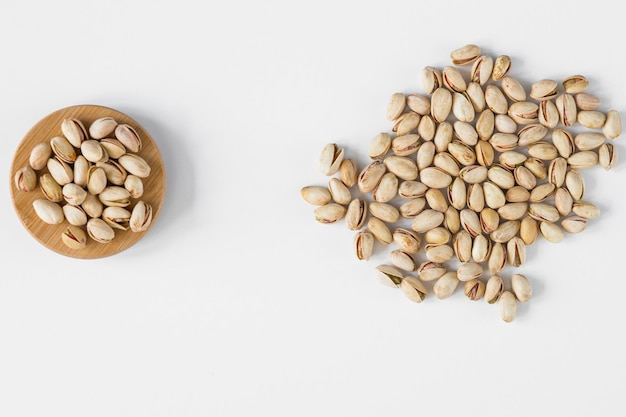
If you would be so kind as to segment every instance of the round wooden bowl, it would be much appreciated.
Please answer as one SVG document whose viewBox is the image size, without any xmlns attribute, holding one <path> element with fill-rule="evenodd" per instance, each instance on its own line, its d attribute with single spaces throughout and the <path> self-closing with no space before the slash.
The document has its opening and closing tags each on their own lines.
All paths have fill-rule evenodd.
<svg viewBox="0 0 626 417">
<path fill-rule="evenodd" d="M 20 143 L 12 161 L 10 184 L 12 201 L 19 219 L 30 234 L 44 246 L 60 254 L 73 258 L 90 259 L 107 257 L 126 250 L 145 236 L 158 218 L 164 198 L 166 185 L 164 164 L 160 153 L 150 134 L 138 123 L 128 116 L 114 109 L 95 105 L 79 105 L 58 110 L 48 115 L 33 126 Z M 104 116 L 111 116 L 119 123 L 126 123 L 135 128 L 142 141 L 142 148 L 138 153 L 151 167 L 150 175 L 143 179 L 144 194 L 138 199 L 132 199 L 127 209 L 131 210 L 139 199 L 151 205 L 153 211 L 152 222 L 146 231 L 137 232 L 115 229 L 115 238 L 107 243 L 100 243 L 93 240 L 88 236 L 86 246 L 81 249 L 71 249 L 62 242 L 61 235 L 64 229 L 70 224 L 66 221 L 57 225 L 51 225 L 43 222 L 35 212 L 32 204 L 36 199 L 45 198 L 38 185 L 34 190 L 27 192 L 16 189 L 14 175 L 23 167 L 29 164 L 30 151 L 39 143 L 48 141 L 55 136 L 62 136 L 61 125 L 63 119 L 72 117 L 80 120 L 88 130 L 92 122 Z M 44 168 L 36 173 L 38 178 L 48 170 Z"/>
</svg>

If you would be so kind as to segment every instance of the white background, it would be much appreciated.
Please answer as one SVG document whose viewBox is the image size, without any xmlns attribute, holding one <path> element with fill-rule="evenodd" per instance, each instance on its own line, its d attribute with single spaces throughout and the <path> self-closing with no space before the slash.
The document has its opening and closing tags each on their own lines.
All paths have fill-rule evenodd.
<svg viewBox="0 0 626 417">
<path fill-rule="evenodd" d="M 382 246 L 370 262 L 358 262 L 352 253 L 352 234 L 343 224 L 323 225 L 314 221 L 313 208 L 300 197 L 301 186 L 327 183 L 316 164 L 323 145 L 336 141 L 349 155 L 363 165 L 371 137 L 392 127 L 384 112 L 392 92 L 422 92 L 419 75 L 422 67 L 448 65 L 450 50 L 474 42 L 490 55 L 508 54 L 514 60 L 511 74 L 527 85 L 541 78 L 560 79 L 579 72 L 591 80 L 589 91 L 602 99 L 602 110 L 616 109 L 626 115 L 622 16 L 611 2 L 391 1 L 379 2 L 201 1 L 3 1 L 0 5 L 1 62 L 0 67 L 0 169 L 8 181 L 0 192 L 0 417 L 83 416 L 431 416 L 623 415 L 626 366 L 624 332 L 626 283 L 623 262 L 625 167 L 621 162 L 611 171 L 586 170 L 586 199 L 597 204 L 603 213 L 582 232 L 556 245 L 540 239 L 528 251 L 528 262 L 517 269 L 534 283 L 534 299 L 522 306 L 513 324 L 500 321 L 497 306 L 466 300 L 460 287 L 450 299 L 439 300 L 431 294 L 421 305 L 411 302 L 398 290 L 382 286 L 373 275 L 374 266 L 387 260 Z M 120 254 L 101 260 L 75 260 L 58 255 L 38 243 L 21 225 L 10 201 L 10 163 L 23 136 L 37 121 L 56 110 L 81 103 L 110 106 L 131 116 L 150 132 L 165 158 L 168 191 L 160 218 L 143 240 Z M 612 142 L 624 153 L 622 137 Z"/>
</svg>

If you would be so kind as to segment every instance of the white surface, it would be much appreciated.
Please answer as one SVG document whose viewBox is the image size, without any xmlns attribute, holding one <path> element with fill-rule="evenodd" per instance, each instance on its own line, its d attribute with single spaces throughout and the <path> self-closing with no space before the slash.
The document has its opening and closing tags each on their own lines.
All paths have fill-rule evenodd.
<svg viewBox="0 0 626 417">
<path fill-rule="evenodd" d="M 13 210 L 8 186 L 0 187 L 0 249 L 0 415 L 9 417 L 64 416 L 412 416 L 624 415 L 625 366 L 623 324 L 626 313 L 623 261 L 625 167 L 621 162 L 611 171 L 586 171 L 587 199 L 598 204 L 603 214 L 583 232 L 555 245 L 541 240 L 529 249 L 528 261 L 520 269 L 535 285 L 535 296 L 511 325 L 500 322 L 496 306 L 466 301 L 461 290 L 444 302 L 430 295 L 421 306 L 375 281 L 372 270 L 381 258 L 360 264 L 351 254 L 352 233 L 342 225 L 319 225 L 299 193 L 303 185 L 327 183 L 317 168 L 318 151 L 329 141 L 343 145 L 350 156 L 364 163 L 370 138 L 392 127 L 383 114 L 391 92 L 422 92 L 418 74 L 425 65 L 446 66 L 450 50 L 474 42 L 490 55 L 510 54 L 516 75 L 523 83 L 581 73 L 591 80 L 590 92 L 602 97 L 604 110 L 614 108 L 626 115 L 623 69 L 623 19 L 610 2 L 446 2 L 390 1 L 367 5 L 362 2 L 314 2 L 64 1 L 1 2 L 2 64 L 0 68 L 1 171 L 9 177 L 11 160 L 19 142 L 34 123 L 55 110 L 75 104 L 100 104 L 128 113 L 150 131 L 164 156 L 167 172 L 167 194 L 161 217 L 147 236 L 134 247 L 109 259 L 83 261 L 65 258 L 42 247 L 23 228 Z M 624 153 L 623 137 L 613 142 Z"/>
</svg>

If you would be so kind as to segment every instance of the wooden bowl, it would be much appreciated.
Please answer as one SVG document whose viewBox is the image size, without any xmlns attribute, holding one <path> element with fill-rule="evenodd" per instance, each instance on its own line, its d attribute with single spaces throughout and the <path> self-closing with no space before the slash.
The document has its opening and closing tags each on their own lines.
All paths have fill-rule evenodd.
<svg viewBox="0 0 626 417">
<path fill-rule="evenodd" d="M 164 198 L 166 185 L 164 164 L 159 150 L 148 132 L 138 123 L 128 116 L 114 109 L 95 105 L 79 105 L 58 110 L 48 115 L 33 126 L 20 143 L 12 161 L 10 182 L 12 202 L 20 220 L 29 233 L 44 246 L 60 254 L 73 258 L 90 259 L 107 257 L 124 251 L 136 243 L 146 235 L 159 216 Z M 126 123 L 135 128 L 142 141 L 142 148 L 138 153 L 151 167 L 150 175 L 143 179 L 144 193 L 139 199 L 131 199 L 131 204 L 127 209 L 131 210 L 137 200 L 141 200 L 151 205 L 153 211 L 152 222 L 146 231 L 137 232 L 115 229 L 115 238 L 107 243 L 100 243 L 93 240 L 88 236 L 86 246 L 81 249 L 71 249 L 62 242 L 61 232 L 70 224 L 66 221 L 57 225 L 51 225 L 43 222 L 35 212 L 32 204 L 36 199 L 45 198 L 38 185 L 34 190 L 26 192 L 16 188 L 14 177 L 17 171 L 29 164 L 30 151 L 39 143 L 48 141 L 55 136 L 62 136 L 61 125 L 63 119 L 71 117 L 79 119 L 88 129 L 92 122 L 104 116 L 111 116 L 119 123 Z M 37 172 L 37 178 L 48 170 L 45 168 Z"/>
</svg>

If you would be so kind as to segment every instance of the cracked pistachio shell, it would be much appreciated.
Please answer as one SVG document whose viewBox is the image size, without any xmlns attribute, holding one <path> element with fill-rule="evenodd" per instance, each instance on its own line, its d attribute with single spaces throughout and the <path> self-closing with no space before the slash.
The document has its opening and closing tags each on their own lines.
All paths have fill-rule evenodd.
<svg viewBox="0 0 626 417">
<path fill-rule="evenodd" d="M 547 178 L 547 172 L 544 161 L 538 158 L 534 157 L 530 157 L 524 160 L 523 164 L 527 169 L 531 171 L 536 178 L 540 180 Z"/>
<path fill-rule="evenodd" d="M 436 128 L 435 135 L 433 139 L 437 152 L 439 153 L 447 151 L 448 146 L 452 140 L 453 136 L 453 127 L 451 123 L 447 121 L 442 121 L 444 122 L 439 122 Z"/>
<path fill-rule="evenodd" d="M 127 207 L 130 203 L 130 195 L 128 191 L 124 188 L 120 186 L 106 186 L 98 195 L 98 197 L 103 204 L 107 206 Z"/>
<path fill-rule="evenodd" d="M 59 204 L 46 199 L 44 198 L 33 200 L 32 205 L 36 213 L 41 220 L 46 223 L 51 225 L 58 224 L 62 223 L 64 220 L 64 216 L 62 208 Z"/>
<path fill-rule="evenodd" d="M 488 235 L 496 229 L 499 225 L 500 219 L 498 212 L 494 209 L 489 207 L 485 207 L 480 213 L 479 217 L 481 225 L 482 232 Z"/>
<path fill-rule="evenodd" d="M 406 106 L 406 98 L 405 94 L 398 92 L 393 93 L 389 99 L 386 109 L 386 117 L 389 121 L 393 121 L 397 119 L 404 111 Z"/>
<path fill-rule="evenodd" d="M 55 155 L 61 160 L 70 164 L 74 162 L 77 156 L 76 151 L 73 145 L 63 136 L 54 136 L 50 141 L 50 146 L 54 155 Z"/>
<path fill-rule="evenodd" d="M 367 218 L 368 210 L 368 205 L 366 200 L 359 198 L 354 198 L 349 204 L 346 211 L 345 216 L 345 223 L 349 230 L 357 230 L 362 228 Z"/>
<path fill-rule="evenodd" d="M 73 174 L 74 178 L 73 182 L 83 187 L 87 185 L 89 174 L 89 170 L 92 164 L 82 155 L 78 155 L 74 163 L 73 168 Z"/>
<path fill-rule="evenodd" d="M 93 139 L 89 139 L 82 142 L 81 147 L 81 152 L 84 157 L 90 162 L 96 163 L 97 162 L 102 162 L 108 160 L 108 155 L 105 150 L 102 146 L 99 141 Z"/>
<path fill-rule="evenodd" d="M 556 97 L 555 104 L 559 113 L 561 123 L 565 126 L 572 126 L 576 123 L 577 119 L 577 108 L 574 97 L 570 94 L 564 93 Z"/>
<path fill-rule="evenodd" d="M 62 132 L 65 137 L 75 148 L 79 148 L 83 141 L 89 139 L 87 130 L 84 125 L 79 119 L 73 118 L 65 118 L 61 124 L 61 128 Z"/>
<path fill-rule="evenodd" d="M 99 195 L 108 185 L 106 173 L 103 168 L 94 165 L 90 167 L 88 172 L 87 189 L 91 194 Z"/>
<path fill-rule="evenodd" d="M 473 279 L 478 278 L 483 274 L 483 266 L 479 263 L 470 261 L 462 264 L 458 267 L 457 272 L 457 278 L 461 281 L 465 282 Z"/>
<path fill-rule="evenodd" d="M 539 103 L 538 114 L 538 119 L 539 123 L 547 128 L 551 129 L 556 127 L 560 120 L 560 116 L 558 110 L 556 106 L 552 100 L 544 100 Z"/>
<path fill-rule="evenodd" d="M 411 230 L 404 228 L 399 227 L 394 230 L 392 236 L 393 242 L 397 244 L 401 249 L 409 253 L 418 253 L 421 246 L 421 239 L 418 234 Z"/>
<path fill-rule="evenodd" d="M 110 226 L 115 229 L 124 230 L 128 230 L 131 216 L 131 212 L 125 208 L 121 207 L 105 207 L 102 213 L 102 219 Z"/>
<path fill-rule="evenodd" d="M 488 108 L 495 114 L 499 115 L 506 114 L 509 107 L 507 97 L 503 92 L 497 85 L 493 84 L 489 84 L 485 89 L 485 101 Z"/>
<path fill-rule="evenodd" d="M 606 121 L 602 127 L 602 131 L 607 139 L 615 139 L 620 136 L 622 132 L 622 128 L 621 117 L 617 110 L 609 110 L 606 114 Z"/>
<path fill-rule="evenodd" d="M 16 188 L 20 191 L 25 192 L 29 192 L 35 189 L 37 185 L 37 175 L 35 171 L 29 165 L 25 165 L 16 172 L 14 176 L 14 183 Z"/>
<path fill-rule="evenodd" d="M 517 135 L 512 133 L 508 133 L 496 132 L 488 139 L 488 143 L 490 143 L 495 151 L 502 152 L 510 151 L 516 149 L 518 146 L 519 139 Z"/>
<path fill-rule="evenodd" d="M 494 62 L 494 67 L 492 73 L 492 80 L 497 81 L 501 79 L 509 73 L 512 64 L 511 59 L 508 55 L 501 55 L 497 56 Z"/>
<path fill-rule="evenodd" d="M 124 181 L 123 186 L 129 191 L 130 197 L 136 199 L 142 197 L 144 192 L 144 188 L 143 181 L 141 178 L 131 174 L 132 175 L 127 175 Z M 319 205 L 325 204 L 331 200 L 318 204 Z"/>
<path fill-rule="evenodd" d="M 421 119 L 417 129 L 417 133 L 423 141 L 431 141 L 434 137 L 436 130 L 436 121 L 429 115 L 424 115 Z"/>
<path fill-rule="evenodd" d="M 579 110 L 597 110 L 601 105 L 601 101 L 597 96 L 587 93 L 580 93 L 574 94 L 574 98 L 577 106 Z"/>
<path fill-rule="evenodd" d="M 487 281 L 486 283 L 484 297 L 485 301 L 489 304 L 493 304 L 497 302 L 504 291 L 504 281 L 500 276 L 496 275 L 492 275 Z"/>
<path fill-rule="evenodd" d="M 517 185 L 512 187 L 506 191 L 505 195 L 506 201 L 512 203 L 527 202 L 530 198 L 530 191 L 525 188 L 521 186 Z"/>
<path fill-rule="evenodd" d="M 494 161 L 495 154 L 493 146 L 486 140 L 479 140 L 475 147 L 476 161 L 480 165 L 487 167 L 491 166 Z"/>
<path fill-rule="evenodd" d="M 453 64 L 459 66 L 468 65 L 472 63 L 481 56 L 481 51 L 480 47 L 474 44 L 467 44 L 454 50 L 450 54 L 450 58 Z"/>
<path fill-rule="evenodd" d="M 91 138 L 97 140 L 102 139 L 112 134 L 115 130 L 118 124 L 118 122 L 112 117 L 103 117 L 96 120 L 90 125 L 88 131 Z"/>
<path fill-rule="evenodd" d="M 317 206 L 321 206 L 326 204 L 330 202 L 332 198 L 330 192 L 327 187 L 319 186 L 306 186 L 301 189 L 301 195 L 306 202 L 312 205 Z M 137 181 L 133 179 L 135 178 L 141 182 L 141 178 L 131 175 L 127 177 L 126 181 L 130 184 L 135 181 Z M 125 184 L 125 188 L 131 193 L 131 198 L 133 193 L 129 187 Z M 141 184 L 141 190 L 143 187 Z"/>
<path fill-rule="evenodd" d="M 571 155 L 567 158 L 567 162 L 571 169 L 585 169 L 590 168 L 598 164 L 598 153 L 594 151 L 577 151 Z"/>
<path fill-rule="evenodd" d="M 390 134 L 385 132 L 381 132 L 372 138 L 369 145 L 368 154 L 370 158 L 375 160 L 380 159 L 387 155 L 391 147 L 392 138 Z"/>
<path fill-rule="evenodd" d="M 481 86 L 487 83 L 491 77 L 494 65 L 494 60 L 491 56 L 487 55 L 481 55 L 473 62 L 470 74 L 470 79 L 471 81 L 479 83 Z"/>
<path fill-rule="evenodd" d="M 452 94 L 450 90 L 444 87 L 439 87 L 432 93 L 431 98 L 431 114 L 434 120 L 439 123 L 444 122 L 448 117 L 452 110 L 452 105 L 453 99 Z"/>
<path fill-rule="evenodd" d="M 433 158 L 433 166 L 442 170 L 447 173 L 453 177 L 457 177 L 460 171 L 460 167 L 458 162 L 449 152 L 443 151 L 435 154 Z"/>
<path fill-rule="evenodd" d="M 520 221 L 516 220 L 508 220 L 510 221 L 505 221 L 500 224 L 497 229 L 493 231 L 490 235 L 493 242 L 500 243 L 506 243 L 517 234 L 520 228 Z"/>
<path fill-rule="evenodd" d="M 469 233 L 472 237 L 475 237 L 481 233 L 481 227 L 480 220 L 478 214 L 473 210 L 467 208 L 460 211 L 460 219 L 461 227 Z"/>
<path fill-rule="evenodd" d="M 442 212 L 446 211 L 448 207 L 448 203 L 444 194 L 440 189 L 431 189 L 426 192 L 425 197 L 426 201 L 431 209 Z"/>
<path fill-rule="evenodd" d="M 88 194 L 81 206 L 87 215 L 92 218 L 96 218 L 100 217 L 104 207 L 103 204 L 97 196 L 93 194 L 89 193 Z"/>
<path fill-rule="evenodd" d="M 438 88 L 443 86 L 443 83 L 441 71 L 437 68 L 431 66 L 427 66 L 422 69 L 421 75 L 421 82 L 426 94 L 431 94 Z"/>
<path fill-rule="evenodd" d="M 581 93 L 587 89 L 589 85 L 588 79 L 582 75 L 576 74 L 565 78 L 562 82 L 562 85 L 566 93 L 570 94 L 574 94 Z"/>
<path fill-rule="evenodd" d="M 69 204 L 77 206 L 83 203 L 87 195 L 87 191 L 80 186 L 74 183 L 68 183 L 62 187 L 62 191 L 64 200 Z"/>
<path fill-rule="evenodd" d="M 405 296 L 411 300 L 417 303 L 421 303 L 428 293 L 424 285 L 417 277 L 411 276 L 407 276 L 402 279 L 400 284 L 400 288 Z"/>
<path fill-rule="evenodd" d="M 444 86 L 448 88 L 451 92 L 464 92 L 467 87 L 467 83 L 463 77 L 462 73 L 454 66 L 445 66 L 442 71 L 442 78 Z"/>
<path fill-rule="evenodd" d="M 511 76 L 507 75 L 501 78 L 501 86 L 502 90 L 507 97 L 511 100 L 515 102 L 521 101 L 525 101 L 527 97 L 526 92 L 522 84 L 515 78 Z"/>
<path fill-rule="evenodd" d="M 410 134 L 417 128 L 421 119 L 421 115 L 413 110 L 404 113 L 399 117 L 395 121 L 391 130 L 399 136 Z M 430 101 L 428 101 L 428 102 L 430 106 Z"/>
<path fill-rule="evenodd" d="M 535 242 L 539 232 L 538 225 L 538 221 L 529 216 L 526 216 L 521 220 L 520 225 L 520 236 L 526 245 L 530 245 Z"/>
<path fill-rule="evenodd" d="M 141 178 L 146 178 L 151 174 L 151 169 L 148 163 L 140 156 L 135 154 L 128 153 L 123 155 L 118 159 L 118 163 L 127 171 L 127 173 L 135 175 Z"/>
<path fill-rule="evenodd" d="M 131 231 L 136 232 L 143 232 L 147 230 L 150 226 L 152 221 L 153 215 L 153 210 L 151 205 L 141 200 L 136 203 L 131 212 L 131 215 L 129 221 L 129 227 Z"/>
<path fill-rule="evenodd" d="M 476 155 L 472 147 L 471 147 L 460 140 L 456 139 L 449 143 L 447 150 L 449 154 L 454 157 L 457 162 L 461 165 L 465 166 L 474 164 L 476 161 Z"/>
<path fill-rule="evenodd" d="M 87 236 L 85 232 L 82 228 L 75 225 L 70 225 L 65 228 L 61 234 L 61 240 L 68 248 L 77 250 L 82 249 L 86 246 Z"/>
<path fill-rule="evenodd" d="M 449 271 L 440 276 L 437 280 L 433 286 L 433 292 L 437 298 L 441 300 L 449 298 L 453 294 L 457 288 L 460 281 L 457 277 L 457 272 L 453 271 Z"/>
<path fill-rule="evenodd" d="M 460 93 L 457 92 L 453 93 L 452 112 L 456 119 L 462 122 L 471 122 L 474 120 L 476 113 L 473 105 L 466 93 Z"/>
<path fill-rule="evenodd" d="M 377 185 L 384 174 L 387 170 L 387 165 L 380 160 L 375 160 L 363 168 L 358 177 L 357 183 L 360 193 L 368 193 L 374 190 Z"/>
<path fill-rule="evenodd" d="M 585 151 L 592 150 L 598 148 L 605 143 L 606 138 L 605 138 L 604 134 L 597 132 L 582 132 L 577 134 L 574 138 L 574 142 L 578 150 Z"/>
<path fill-rule="evenodd" d="M 402 156 L 406 156 L 411 155 L 417 152 L 419 146 L 420 138 L 418 134 L 407 134 L 405 135 L 399 135 L 392 139 L 391 144 L 391 150 L 394 155 Z"/>
<path fill-rule="evenodd" d="M 355 254 L 358 260 L 362 260 L 366 261 L 369 260 L 373 252 L 374 242 L 374 237 L 372 233 L 368 230 L 364 230 L 356 233 L 353 240 L 353 243 Z"/>
<path fill-rule="evenodd" d="M 447 271 L 446 267 L 442 264 L 429 261 L 425 261 L 418 266 L 417 273 L 419 278 L 423 281 L 432 281 L 437 279 L 444 275 Z"/>
<path fill-rule="evenodd" d="M 115 138 L 119 140 L 123 144 L 125 148 L 131 152 L 139 152 L 142 148 L 142 141 L 140 136 L 135 128 L 126 123 L 122 123 L 117 125 L 114 131 Z"/>
<path fill-rule="evenodd" d="M 516 236 L 507 242 L 507 249 L 506 251 L 508 264 L 515 267 L 518 267 L 523 264 L 526 260 L 526 247 L 525 243 L 521 238 Z"/>
<path fill-rule="evenodd" d="M 433 262 L 439 263 L 443 263 L 450 260 L 454 256 L 454 252 L 453 248 L 449 245 L 445 244 L 427 244 L 424 248 L 427 259 Z"/>
<path fill-rule="evenodd" d="M 513 321 L 516 317 L 518 308 L 516 299 L 513 293 L 507 290 L 502 293 L 498 301 L 499 307 L 500 317 L 504 322 L 509 323 Z"/>
<path fill-rule="evenodd" d="M 505 245 L 500 242 L 496 242 L 492 244 L 491 253 L 489 257 L 488 264 L 488 270 L 491 274 L 496 275 L 500 273 L 505 267 L 507 263 L 507 259 Z"/>
<path fill-rule="evenodd" d="M 52 155 L 52 150 L 49 142 L 43 142 L 34 146 L 30 153 L 29 158 L 29 163 L 30 167 L 36 171 L 38 171 L 46 167 L 48 161 Z"/>
<path fill-rule="evenodd" d="M 546 240 L 550 242 L 555 243 L 561 242 L 564 238 L 564 233 L 559 224 L 553 222 L 543 221 L 539 221 L 539 230 L 541 234 Z"/>
<path fill-rule="evenodd" d="M 524 275 L 518 273 L 511 275 L 511 283 L 512 291 L 515 296 L 519 302 L 528 302 L 532 297 L 532 287 L 528 278 Z"/>
<path fill-rule="evenodd" d="M 59 202 L 63 201 L 63 191 L 61 186 L 54 179 L 49 173 L 45 173 L 40 176 L 39 181 L 40 190 L 43 194 L 45 198 L 53 202 Z"/>
<path fill-rule="evenodd" d="M 545 138 L 548 132 L 548 128 L 544 126 L 539 123 L 533 123 L 525 126 L 518 131 L 517 135 L 519 139 L 518 144 L 520 146 L 527 146 L 534 143 L 538 142 Z"/>
<path fill-rule="evenodd" d="M 498 162 L 502 165 L 510 169 L 514 169 L 515 167 L 525 163 L 528 157 L 525 153 L 516 151 L 505 151 L 500 154 L 498 158 Z"/>
<path fill-rule="evenodd" d="M 55 156 L 48 159 L 47 163 L 47 167 L 49 172 L 57 183 L 62 186 L 69 183 L 73 182 L 73 170 L 71 166 L 67 163 Z"/>
<path fill-rule="evenodd" d="M 341 163 L 344 157 L 344 150 L 335 143 L 327 143 L 322 150 L 319 157 L 319 168 L 321 172 L 325 175 L 330 176 L 335 174 L 339 169 Z"/>
<path fill-rule="evenodd" d="M 394 249 L 389 254 L 389 259 L 392 264 L 396 267 L 402 270 L 407 271 L 414 271 L 418 268 L 415 260 L 412 254 L 403 250 L 399 249 Z"/>
<path fill-rule="evenodd" d="M 564 182 L 568 167 L 568 164 L 566 159 L 562 157 L 557 157 L 550 162 L 548 169 L 547 177 L 549 182 L 553 184 L 557 187 L 560 187 Z"/>
<path fill-rule="evenodd" d="M 426 206 L 426 199 L 422 197 L 417 197 L 419 198 L 414 198 L 407 201 L 401 204 L 399 208 L 400 215 L 404 218 L 414 218 L 423 211 Z"/>
<path fill-rule="evenodd" d="M 533 218 L 538 221 L 554 222 L 558 221 L 560 215 L 557 209 L 552 205 L 548 203 L 540 203 L 530 203 L 528 210 L 528 214 Z"/>
<path fill-rule="evenodd" d="M 570 132 L 564 129 L 559 128 L 552 131 L 552 142 L 561 157 L 568 158 L 575 150 L 575 144 L 573 136 Z"/>
<path fill-rule="evenodd" d="M 477 263 L 481 263 L 487 261 L 489 257 L 491 249 L 491 241 L 484 235 L 480 234 L 475 237 L 473 241 L 472 248 L 472 260 Z"/>
<path fill-rule="evenodd" d="M 530 97 L 538 101 L 550 100 L 558 95 L 558 84 L 555 80 L 549 79 L 542 79 L 532 84 L 530 90 Z"/>
<path fill-rule="evenodd" d="M 467 205 L 468 208 L 474 211 L 479 212 L 483 210 L 485 206 L 484 190 L 481 184 L 477 183 L 469 184 L 468 188 Z"/>
<path fill-rule="evenodd" d="M 399 269 L 394 266 L 390 265 L 383 264 L 379 265 L 375 268 L 376 276 L 381 283 L 388 286 L 393 287 L 398 287 L 403 279 L 403 273 Z"/>
<path fill-rule="evenodd" d="M 344 217 L 346 212 L 346 208 L 340 204 L 331 202 L 317 207 L 314 211 L 315 220 L 323 224 L 330 224 L 334 223 L 338 221 Z"/>
<path fill-rule="evenodd" d="M 469 184 L 480 183 L 487 179 L 487 168 L 481 165 L 469 165 L 462 168 L 459 173 L 459 177 Z"/>
<path fill-rule="evenodd" d="M 430 230 L 424 234 L 425 241 L 429 244 L 437 244 L 439 245 L 448 243 L 451 239 L 451 233 L 446 227 L 440 226 Z"/>
<path fill-rule="evenodd" d="M 400 217 L 400 213 L 398 208 L 391 204 L 387 203 L 375 202 L 376 201 L 369 203 L 369 213 L 373 216 L 387 223 L 394 223 L 398 221 Z"/>
<path fill-rule="evenodd" d="M 516 122 L 510 117 L 506 114 L 495 114 L 494 119 L 495 129 L 500 132 L 505 133 L 516 133 L 518 127 Z M 557 115 L 557 122 L 558 120 L 558 113 Z"/>
<path fill-rule="evenodd" d="M 575 216 L 571 216 L 564 218 L 561 222 L 561 226 L 565 232 L 572 234 L 575 233 L 580 233 L 586 229 L 587 221 L 584 217 L 573 215 Z"/>
<path fill-rule="evenodd" d="M 328 183 L 328 189 L 334 202 L 343 205 L 348 205 L 352 201 L 352 197 L 351 193 L 349 189 L 340 179 L 336 177 L 332 177 Z"/>
<path fill-rule="evenodd" d="M 119 140 L 115 138 L 104 138 L 100 140 L 101 146 L 105 149 L 110 158 L 117 159 L 121 156 L 126 153 L 126 148 L 123 143 Z"/>
<path fill-rule="evenodd" d="M 438 211 L 431 209 L 425 209 L 413 218 L 411 225 L 411 229 L 419 233 L 425 233 L 431 229 L 440 226 L 443 222 L 444 214 Z"/>
<path fill-rule="evenodd" d="M 598 111 L 583 110 L 579 110 L 577 118 L 578 122 L 585 127 L 591 129 L 601 129 L 604 125 L 606 121 L 606 114 L 602 112 Z"/>
<path fill-rule="evenodd" d="M 436 151 L 436 145 L 432 142 L 423 142 L 419 147 L 417 151 L 416 160 L 418 168 L 418 171 L 423 169 L 433 164 Z"/>
<path fill-rule="evenodd" d="M 462 263 L 469 262 L 472 256 L 472 252 L 473 240 L 471 235 L 467 231 L 463 229 L 456 233 L 453 239 L 452 246 L 454 250 L 457 260 Z"/>
<path fill-rule="evenodd" d="M 609 143 L 604 143 L 606 144 L 601 145 L 598 151 L 598 160 L 601 167 L 608 171 L 616 164 L 617 160 L 617 150 L 614 145 Z"/>
<path fill-rule="evenodd" d="M 531 190 L 529 201 L 532 203 L 542 202 L 549 198 L 553 196 L 556 190 L 556 185 L 553 183 L 544 183 L 537 186 Z"/>
<path fill-rule="evenodd" d="M 407 95 L 407 105 L 411 111 L 420 116 L 422 116 L 430 114 L 431 104 L 430 98 L 422 94 L 410 93 L 412 94 Z M 419 119 L 418 122 L 419 125 Z"/>
<path fill-rule="evenodd" d="M 356 162 L 352 159 L 348 158 L 344 158 L 340 164 L 339 173 L 341 179 L 347 187 L 351 188 L 357 184 L 358 178 L 358 170 Z"/>
<path fill-rule="evenodd" d="M 473 279 L 466 282 L 464 286 L 464 291 L 465 295 L 469 300 L 476 301 L 481 299 L 484 297 L 486 286 L 484 282 L 478 279 Z"/>
<path fill-rule="evenodd" d="M 600 214 L 600 209 L 594 204 L 590 202 L 586 201 L 579 200 L 574 202 L 572 208 L 573 213 L 588 220 L 597 218 Z"/>
<path fill-rule="evenodd" d="M 422 183 L 418 181 L 412 180 L 405 180 L 399 183 L 398 192 L 399 196 L 403 198 L 412 199 L 424 196 L 428 188 L 427 186 Z"/>
<path fill-rule="evenodd" d="M 449 186 L 452 182 L 452 178 L 449 174 L 442 170 L 438 168 L 434 167 L 427 167 L 420 172 L 420 181 L 424 184 L 432 188 L 445 188 Z"/>
<path fill-rule="evenodd" d="M 573 199 L 571 195 L 567 189 L 562 187 L 560 187 L 555 190 L 554 196 L 554 200 L 555 206 L 561 216 L 565 216 L 571 213 L 573 206 Z"/>
<path fill-rule="evenodd" d="M 103 219 L 99 218 L 92 218 L 88 220 L 86 227 L 87 233 L 90 238 L 99 243 L 108 243 L 112 241 L 115 236 L 115 232 L 113 228 L 106 223 Z"/>
<path fill-rule="evenodd" d="M 66 219 L 71 225 L 78 226 L 84 226 L 87 222 L 88 218 L 84 210 L 81 206 L 77 206 L 70 204 L 65 204 L 62 208 L 64 215 Z"/>
<path fill-rule="evenodd" d="M 382 220 L 376 217 L 371 216 L 367 222 L 367 227 L 372 233 L 376 239 L 381 243 L 385 245 L 389 244 L 393 241 L 393 237 L 388 225 Z"/>
<path fill-rule="evenodd" d="M 536 103 L 528 101 L 522 101 L 513 103 L 508 109 L 507 114 L 515 123 L 524 125 L 538 122 L 538 113 L 539 107 Z M 557 104 L 557 110 L 559 107 Z"/>
<path fill-rule="evenodd" d="M 486 103 L 485 100 L 484 92 L 482 88 L 479 83 L 475 82 L 469 82 L 466 89 L 465 94 L 469 101 L 471 103 L 475 113 L 479 113 L 485 110 Z"/>
<path fill-rule="evenodd" d="M 584 180 L 578 170 L 574 169 L 569 169 L 566 174 L 565 181 L 565 186 L 570 193 L 574 201 L 577 201 L 583 198 L 585 190 L 585 185 Z"/>
</svg>

